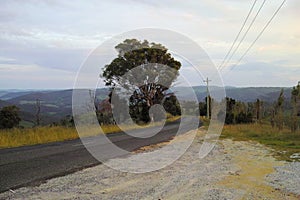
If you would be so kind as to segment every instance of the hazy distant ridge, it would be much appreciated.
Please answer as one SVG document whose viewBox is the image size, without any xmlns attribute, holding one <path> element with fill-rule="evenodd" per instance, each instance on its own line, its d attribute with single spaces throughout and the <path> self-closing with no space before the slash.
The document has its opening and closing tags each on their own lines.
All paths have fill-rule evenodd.
<svg viewBox="0 0 300 200">
<path fill-rule="evenodd" d="M 16 105 L 21 108 L 21 117 L 26 120 L 33 120 L 36 110 L 36 99 L 39 99 L 41 102 L 41 106 L 42 120 L 45 124 L 53 122 L 59 120 L 67 115 L 71 115 L 72 111 L 72 88 L 67 90 L 46 90 L 42 91 L 18 90 L 0 90 L 0 108 L 4 106 L 11 105 Z M 226 87 L 226 95 L 237 100 L 247 102 L 254 102 L 258 98 L 263 101 L 269 102 L 273 102 L 277 99 L 282 88 L 278 87 L 248 87 L 244 88 L 230 87 Z M 199 101 L 203 101 L 206 96 L 206 86 L 198 86 L 193 88 Z M 177 87 L 175 93 L 176 94 L 180 94 L 186 100 L 191 99 L 192 95 L 186 88 L 182 87 Z M 108 88 L 102 88 L 97 90 L 96 95 L 98 100 L 100 101 L 106 98 L 109 92 Z M 291 88 L 284 88 L 284 93 L 286 98 L 290 100 L 291 92 Z M 212 87 L 212 89 L 221 89 L 216 87 Z"/>
</svg>

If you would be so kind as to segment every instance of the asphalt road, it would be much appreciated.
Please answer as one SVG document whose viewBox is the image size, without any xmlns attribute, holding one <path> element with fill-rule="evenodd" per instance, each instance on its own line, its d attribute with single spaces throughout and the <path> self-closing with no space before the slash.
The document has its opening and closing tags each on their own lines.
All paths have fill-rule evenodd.
<svg viewBox="0 0 300 200">
<path fill-rule="evenodd" d="M 10 189 L 14 189 L 28 185 L 34 185 L 39 184 L 46 180 L 51 178 L 65 175 L 89 167 L 102 164 L 90 154 L 82 143 L 80 139 L 70 141 L 50 143 L 46 144 L 22 147 L 5 149 L 0 149 L 0 193 Z M 165 125 L 162 130 L 153 137 L 145 138 L 139 138 L 133 137 L 121 132 L 108 135 L 109 140 L 121 148 L 128 151 L 133 151 L 147 145 L 168 141 L 174 137 L 178 130 L 180 130 L 179 135 L 193 129 L 187 125 L 179 129 L 179 122 Z M 89 139 L 92 145 L 97 146 L 97 150 L 103 150 L 107 149 L 107 145 L 94 143 L 93 145 L 94 138 L 90 137 Z M 141 129 L 139 133 L 147 132 L 147 129 Z M 111 158 L 116 157 L 116 155 L 110 155 L 108 159 Z"/>
</svg>

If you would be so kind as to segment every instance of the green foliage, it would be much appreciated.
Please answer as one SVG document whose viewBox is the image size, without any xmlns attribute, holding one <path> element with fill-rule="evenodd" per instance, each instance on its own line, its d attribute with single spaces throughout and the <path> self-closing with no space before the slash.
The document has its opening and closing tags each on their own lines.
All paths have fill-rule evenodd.
<svg viewBox="0 0 300 200">
<path fill-rule="evenodd" d="M 279 96 L 277 100 L 276 106 L 277 108 L 281 108 L 284 102 L 284 90 L 282 89 Z"/>
<path fill-rule="evenodd" d="M 259 121 L 260 121 L 261 117 L 261 105 L 262 103 L 258 98 L 255 103 L 255 108 L 256 120 Z"/>
<path fill-rule="evenodd" d="M 200 116 L 207 116 L 207 97 L 205 97 L 204 100 L 204 102 L 199 102 L 199 108 Z M 213 101 L 213 99 L 209 96 L 208 95 L 209 100 L 209 104 L 212 105 Z M 210 106 L 209 111 L 209 116 L 211 116 L 211 112 L 212 106 Z"/>
<path fill-rule="evenodd" d="M 167 113 L 169 113 L 174 116 L 180 116 L 181 114 L 181 109 L 178 101 L 176 97 L 177 96 L 172 95 L 171 96 L 166 98 L 163 104 L 164 107 Z"/>
<path fill-rule="evenodd" d="M 247 113 L 242 112 L 238 113 L 238 114 L 235 119 L 236 124 L 247 123 L 251 123 L 252 121 L 252 115 L 251 113 Z"/>
<path fill-rule="evenodd" d="M 234 99 L 230 98 L 226 98 L 226 111 L 225 124 L 233 124 L 252 123 L 253 121 L 253 115 L 251 111 L 249 109 L 249 104 L 237 101 Z"/>
<path fill-rule="evenodd" d="M 207 106 L 206 102 L 199 102 L 199 108 L 200 116 L 206 116 L 207 114 L 207 107 L 205 106 Z"/>
<path fill-rule="evenodd" d="M 291 130 L 292 132 L 296 132 L 300 127 L 300 118 L 299 120 L 300 114 L 300 86 L 299 84 L 295 87 L 293 87 L 291 94 L 291 99 L 292 109 L 290 123 Z"/>
<path fill-rule="evenodd" d="M 131 117 L 137 124 L 146 123 L 150 122 L 149 109 L 145 102 L 139 102 L 136 104 L 130 104 L 129 111 Z"/>
<path fill-rule="evenodd" d="M 114 124 L 115 122 L 113 118 L 113 114 L 111 113 L 104 112 L 106 113 L 100 112 L 96 112 L 98 121 L 100 125 L 105 125 L 103 124 L 107 125 L 110 124 Z"/>
<path fill-rule="evenodd" d="M 7 106 L 2 108 L 2 110 L 0 110 L 0 128 L 3 129 L 9 129 L 18 126 L 21 120 L 21 118 L 19 116 L 19 108 L 14 105 L 12 106 Z"/>
<path fill-rule="evenodd" d="M 65 118 L 61 119 L 60 124 L 61 126 L 70 127 L 74 127 L 75 123 L 74 125 L 74 120 L 73 116 L 69 115 L 68 114 Z"/>
<path fill-rule="evenodd" d="M 235 122 L 234 118 L 235 118 L 233 113 L 226 113 L 225 122 L 225 124 L 234 124 Z"/>
<path fill-rule="evenodd" d="M 274 113 L 272 119 L 275 122 L 272 122 L 272 126 L 274 126 L 274 125 L 280 130 L 282 130 L 284 125 L 284 121 L 283 104 L 285 99 L 284 94 L 284 93 L 283 89 L 282 89 L 278 98 L 276 102 L 275 101 L 274 109 Z"/>
</svg>

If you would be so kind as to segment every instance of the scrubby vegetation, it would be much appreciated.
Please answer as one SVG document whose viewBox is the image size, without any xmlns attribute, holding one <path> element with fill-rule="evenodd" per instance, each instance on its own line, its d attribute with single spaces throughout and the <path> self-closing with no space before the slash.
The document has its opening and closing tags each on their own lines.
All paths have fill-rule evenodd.
<svg viewBox="0 0 300 200">
<path fill-rule="evenodd" d="M 269 146 L 276 150 L 274 153 L 281 159 L 288 160 L 293 160 L 289 157 L 294 153 L 300 153 L 300 85 L 298 85 L 292 89 L 290 100 L 285 98 L 283 89 L 273 104 L 267 104 L 257 99 L 257 101 L 252 103 L 238 102 L 233 99 L 229 98 L 226 99 L 227 105 L 227 110 L 224 129 L 220 138 L 230 138 L 236 140 L 252 140 Z"/>
</svg>

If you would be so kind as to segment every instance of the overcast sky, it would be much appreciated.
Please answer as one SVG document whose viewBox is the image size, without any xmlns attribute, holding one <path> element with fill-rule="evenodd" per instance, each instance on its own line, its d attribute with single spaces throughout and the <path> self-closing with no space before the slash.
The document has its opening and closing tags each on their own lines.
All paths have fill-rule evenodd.
<svg viewBox="0 0 300 200">
<path fill-rule="evenodd" d="M 91 51 L 109 38 L 127 31 L 142 28 L 157 28 L 168 29 L 185 35 L 199 44 L 207 53 L 215 65 L 219 65 L 230 47 L 244 20 L 254 0 L 197 0 L 193 1 L 167 0 L 108 0 L 74 1 L 52 0 L 0 0 L 0 89 L 12 88 L 23 89 L 72 88 L 77 71 Z M 247 48 L 281 3 L 281 0 L 267 0 L 256 22 L 232 60 L 222 72 L 225 86 L 295 86 L 300 78 L 300 28 L 299 24 L 300 14 L 300 0 L 288 0 L 262 36 L 244 59 L 232 71 L 230 66 L 234 65 Z M 253 12 L 255 13 L 263 0 L 258 0 Z"/>
</svg>

